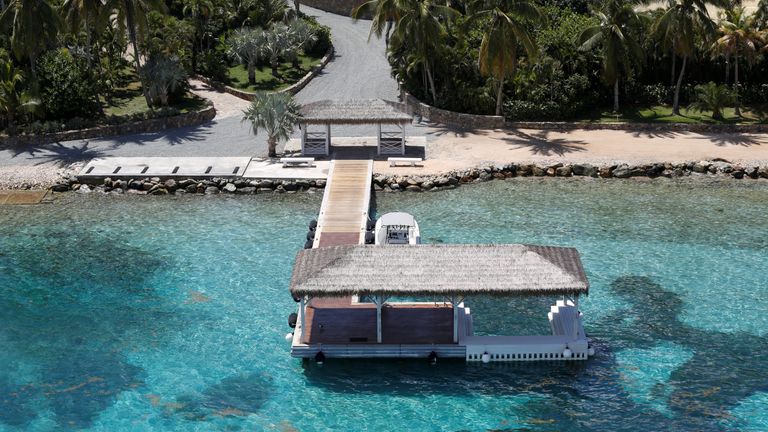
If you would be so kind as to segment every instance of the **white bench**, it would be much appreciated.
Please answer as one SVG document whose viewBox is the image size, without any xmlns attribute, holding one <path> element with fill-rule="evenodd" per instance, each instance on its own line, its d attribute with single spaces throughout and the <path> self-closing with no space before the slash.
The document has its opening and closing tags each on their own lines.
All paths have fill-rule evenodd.
<svg viewBox="0 0 768 432">
<path fill-rule="evenodd" d="M 412 167 L 418 163 L 422 162 L 422 158 L 417 158 L 395 157 L 388 157 L 388 161 L 391 167 L 403 165 L 409 165 Z"/>
<path fill-rule="evenodd" d="M 288 157 L 279 159 L 281 164 L 282 162 L 283 168 L 290 167 L 306 166 L 309 167 L 313 166 L 315 159 L 312 157 Z"/>
</svg>

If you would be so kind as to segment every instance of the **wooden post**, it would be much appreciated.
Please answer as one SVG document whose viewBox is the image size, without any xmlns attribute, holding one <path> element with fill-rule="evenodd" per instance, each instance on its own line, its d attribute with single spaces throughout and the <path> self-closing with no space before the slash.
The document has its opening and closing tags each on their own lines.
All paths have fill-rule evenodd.
<svg viewBox="0 0 768 432">
<path fill-rule="evenodd" d="M 406 125 L 404 122 L 402 125 L 402 129 L 401 148 L 401 155 L 405 155 L 406 151 L 405 143 L 406 135 Z"/>
<path fill-rule="evenodd" d="M 300 326 L 301 330 L 300 337 L 299 341 L 303 343 L 305 332 L 305 315 L 306 297 L 302 296 L 299 304 Z"/>
<path fill-rule="evenodd" d="M 375 305 L 376 303 L 377 323 L 377 343 L 382 343 L 382 310 L 383 298 L 379 296 L 376 296 Z"/>
<path fill-rule="evenodd" d="M 451 301 L 453 308 L 453 342 L 456 343 L 458 342 L 458 308 L 457 310 L 458 303 L 456 297 L 451 297 Z"/>
<path fill-rule="evenodd" d="M 377 123 L 377 155 L 381 155 L 381 150 L 382 132 L 381 123 Z"/>
<path fill-rule="evenodd" d="M 330 152 L 330 147 L 331 131 L 331 127 L 330 123 L 326 123 L 326 132 L 325 151 L 325 155 L 328 156 Z"/>
</svg>

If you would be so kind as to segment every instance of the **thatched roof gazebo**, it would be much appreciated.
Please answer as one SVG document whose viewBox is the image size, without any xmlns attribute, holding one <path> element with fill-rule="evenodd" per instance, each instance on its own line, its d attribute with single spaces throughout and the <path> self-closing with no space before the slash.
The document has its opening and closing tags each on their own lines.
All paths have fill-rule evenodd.
<svg viewBox="0 0 768 432">
<path fill-rule="evenodd" d="M 428 244 L 411 246 L 373 246 L 369 245 L 339 246 L 302 250 L 296 257 L 290 287 L 291 294 L 297 298 L 363 296 L 372 299 L 377 308 L 377 327 L 379 343 L 381 339 L 381 307 L 389 296 L 439 296 L 447 298 L 454 307 L 454 343 L 457 339 L 456 328 L 456 307 L 467 295 L 519 296 L 563 295 L 576 297 L 588 294 L 589 286 L 577 249 L 572 248 L 511 244 L 493 245 Z"/>
<path fill-rule="evenodd" d="M 301 107 L 300 112 L 299 124 L 302 130 L 301 146 L 303 155 L 328 155 L 330 151 L 332 125 L 349 125 L 372 124 L 377 125 L 377 154 L 405 154 L 405 126 L 413 120 L 411 116 L 402 111 L 401 104 L 380 99 L 369 100 L 324 100 L 306 104 Z M 396 125 L 401 128 L 402 132 L 382 132 L 382 125 Z M 325 132 L 309 132 L 308 127 L 315 125 L 325 125 Z"/>
</svg>

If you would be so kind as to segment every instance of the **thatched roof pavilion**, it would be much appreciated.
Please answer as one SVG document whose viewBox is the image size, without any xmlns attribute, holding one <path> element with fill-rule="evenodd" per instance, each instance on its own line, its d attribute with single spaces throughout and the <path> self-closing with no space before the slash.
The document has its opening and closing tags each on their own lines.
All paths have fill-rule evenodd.
<svg viewBox="0 0 768 432">
<path fill-rule="evenodd" d="M 309 155 L 315 154 L 328 155 L 330 151 L 331 125 L 349 125 L 372 124 L 377 126 L 378 133 L 377 138 L 378 154 L 405 154 L 405 126 L 412 121 L 412 117 L 403 111 L 403 105 L 395 102 L 378 99 L 369 100 L 323 100 L 306 104 L 301 107 L 299 121 L 302 131 L 302 153 Z M 402 129 L 402 133 L 382 133 L 381 125 L 397 125 Z M 325 125 L 325 132 L 308 132 L 308 127 L 312 125 Z"/>
<path fill-rule="evenodd" d="M 509 244 L 494 245 L 429 244 L 404 247 L 400 246 L 340 246 L 303 250 L 297 254 L 289 291 L 295 296 L 326 297 L 354 295 L 381 296 L 399 295 L 404 296 L 435 295 L 448 297 L 484 294 L 500 296 L 539 295 L 573 295 L 588 294 L 589 285 L 577 250 L 573 248 Z"/>
</svg>

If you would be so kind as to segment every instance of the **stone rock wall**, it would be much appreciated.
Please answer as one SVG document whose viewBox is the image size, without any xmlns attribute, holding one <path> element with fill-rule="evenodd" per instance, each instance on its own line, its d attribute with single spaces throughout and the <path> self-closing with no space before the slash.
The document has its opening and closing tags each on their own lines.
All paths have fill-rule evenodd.
<svg viewBox="0 0 768 432">
<path fill-rule="evenodd" d="M 374 189 L 379 192 L 390 192 L 411 191 L 415 192 L 451 189 L 463 184 L 518 177 L 584 177 L 626 179 L 634 177 L 655 178 L 659 177 L 672 178 L 702 176 L 710 176 L 731 177 L 735 179 L 768 179 L 768 166 L 745 166 L 719 161 L 693 161 L 681 163 L 661 163 L 638 165 L 630 165 L 626 164 L 597 166 L 588 164 L 564 164 L 560 163 L 544 165 L 536 164 L 509 164 L 497 166 L 490 165 L 436 175 L 421 176 L 415 175 L 407 176 L 375 174 L 373 180 Z"/>
<path fill-rule="evenodd" d="M 55 192 L 74 191 L 80 193 L 88 193 L 92 192 L 118 194 L 151 195 L 214 194 L 224 193 L 229 194 L 250 195 L 260 193 L 292 193 L 303 192 L 314 193 L 325 188 L 326 180 L 320 179 L 316 180 L 304 179 L 289 180 L 283 179 L 265 179 L 251 180 L 239 178 L 180 179 L 152 177 L 154 178 L 120 179 L 105 178 L 101 181 L 95 181 L 82 184 L 75 175 L 66 178 L 51 188 Z"/>
<path fill-rule="evenodd" d="M 216 113 L 215 109 L 212 105 L 198 111 L 180 114 L 174 116 L 143 120 L 115 125 L 105 125 L 92 128 L 37 135 L 18 135 L 10 137 L 0 135 L 0 142 L 11 146 L 20 145 L 39 145 L 57 142 L 75 140 L 81 140 L 160 131 L 167 129 L 193 126 L 205 123 L 212 120 Z"/>
<path fill-rule="evenodd" d="M 402 99 L 408 107 L 408 111 L 416 114 L 428 119 L 433 122 L 454 126 L 463 129 L 498 129 L 505 127 L 505 121 L 503 116 L 497 116 L 477 115 L 448 111 L 431 106 L 420 101 L 415 97 L 403 90 Z"/>
</svg>

